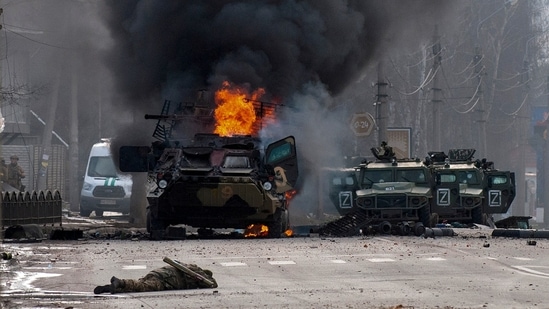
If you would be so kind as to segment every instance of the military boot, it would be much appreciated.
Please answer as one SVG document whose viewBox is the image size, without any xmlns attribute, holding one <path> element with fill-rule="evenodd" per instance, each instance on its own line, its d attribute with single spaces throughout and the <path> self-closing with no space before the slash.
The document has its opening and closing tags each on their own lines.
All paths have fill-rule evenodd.
<svg viewBox="0 0 549 309">
<path fill-rule="evenodd" d="M 107 293 L 111 291 L 111 285 L 106 285 L 102 286 L 97 286 L 94 290 L 94 294 L 98 294 Z"/>
<path fill-rule="evenodd" d="M 122 280 L 114 276 L 111 279 L 110 292 L 111 294 L 115 294 L 117 291 L 117 290 L 121 289 L 125 287 L 125 282 Z"/>
</svg>

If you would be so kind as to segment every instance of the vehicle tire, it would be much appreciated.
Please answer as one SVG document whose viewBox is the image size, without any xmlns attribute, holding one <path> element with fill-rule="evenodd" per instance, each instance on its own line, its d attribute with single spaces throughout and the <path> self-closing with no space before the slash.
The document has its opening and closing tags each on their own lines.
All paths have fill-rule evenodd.
<svg viewBox="0 0 549 309">
<path fill-rule="evenodd" d="M 93 210 L 91 210 L 80 208 L 80 216 L 85 217 L 89 217 L 92 211 Z"/>
<path fill-rule="evenodd" d="M 283 218 L 282 223 L 283 221 L 282 229 L 282 233 L 286 232 L 290 228 L 289 211 L 286 209 L 284 212 Z"/>
<path fill-rule="evenodd" d="M 103 217 L 104 211 L 102 210 L 95 210 L 95 215 L 98 217 Z"/>
<path fill-rule="evenodd" d="M 378 232 L 381 234 L 387 234 L 385 235 L 391 234 L 392 228 L 392 227 L 391 223 L 387 221 L 382 221 L 378 226 Z"/>
<path fill-rule="evenodd" d="M 424 234 L 426 229 L 423 223 L 419 222 L 416 222 L 414 226 L 414 235 L 419 236 L 423 235 Z"/>
<path fill-rule="evenodd" d="M 274 216 L 273 214 L 274 221 L 268 225 L 268 237 L 271 238 L 281 238 L 282 234 L 286 230 L 285 227 L 287 227 L 288 221 L 287 211 L 281 208 L 278 208 L 275 212 Z"/>
<path fill-rule="evenodd" d="M 167 226 L 163 220 L 158 220 L 160 219 L 155 218 L 150 210 L 148 210 L 147 213 L 147 224 L 148 228 L 147 228 L 150 235 L 150 238 L 156 240 L 160 240 L 164 238 Z"/>
<path fill-rule="evenodd" d="M 411 228 L 408 222 L 400 222 L 397 226 L 399 230 L 399 234 L 402 236 L 405 236 L 410 234 L 411 230 Z"/>
</svg>

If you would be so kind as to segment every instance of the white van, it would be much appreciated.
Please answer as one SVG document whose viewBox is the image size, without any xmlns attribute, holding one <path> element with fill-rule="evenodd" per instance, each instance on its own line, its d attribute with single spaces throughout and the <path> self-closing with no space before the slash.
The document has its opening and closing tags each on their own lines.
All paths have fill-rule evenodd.
<svg viewBox="0 0 549 309">
<path fill-rule="evenodd" d="M 130 205 L 132 185 L 132 180 L 131 175 L 124 175 L 119 172 L 115 165 L 110 150 L 110 140 L 105 138 L 101 142 L 93 145 L 90 152 L 86 169 L 83 186 L 81 191 L 80 210 L 80 215 L 87 217 L 93 212 L 98 216 L 103 216 L 104 211 L 117 212 L 124 214 L 130 214 Z"/>
</svg>

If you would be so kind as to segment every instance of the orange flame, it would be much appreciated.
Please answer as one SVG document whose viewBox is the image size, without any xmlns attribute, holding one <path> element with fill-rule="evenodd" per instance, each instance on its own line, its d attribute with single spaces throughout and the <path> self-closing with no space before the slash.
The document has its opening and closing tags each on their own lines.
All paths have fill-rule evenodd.
<svg viewBox="0 0 549 309">
<path fill-rule="evenodd" d="M 244 232 L 244 237 L 264 237 L 268 236 L 268 228 L 266 225 L 258 224 L 250 224 L 246 229 L 245 234 Z"/>
<path fill-rule="evenodd" d="M 216 123 L 214 133 L 224 136 L 241 135 L 248 135 L 257 134 L 254 131 L 254 125 L 256 121 L 256 112 L 253 105 L 249 100 L 258 100 L 266 91 L 261 87 L 250 93 L 243 87 L 239 87 L 225 80 L 222 85 L 221 89 L 217 90 L 215 94 L 215 99 L 217 106 L 215 110 L 215 115 Z"/>
<path fill-rule="evenodd" d="M 293 189 L 285 192 L 285 196 L 288 201 L 288 202 L 297 194 L 297 190 Z"/>
<path fill-rule="evenodd" d="M 290 237 L 293 236 L 293 230 L 289 229 L 287 229 L 284 233 L 284 234 L 286 237 Z"/>
</svg>

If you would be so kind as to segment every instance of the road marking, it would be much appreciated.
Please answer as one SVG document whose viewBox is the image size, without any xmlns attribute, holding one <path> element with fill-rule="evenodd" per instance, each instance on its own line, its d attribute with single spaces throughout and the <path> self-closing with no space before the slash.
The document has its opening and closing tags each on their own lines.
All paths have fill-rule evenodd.
<svg viewBox="0 0 549 309">
<path fill-rule="evenodd" d="M 274 265 L 290 265 L 297 264 L 293 261 L 268 261 L 269 264 Z"/>
<path fill-rule="evenodd" d="M 515 259 L 525 261 L 530 261 L 534 259 L 523 257 L 512 257 Z"/>
<path fill-rule="evenodd" d="M 223 262 L 219 264 L 222 266 L 230 267 L 239 266 L 247 266 L 247 264 L 246 263 L 238 262 Z"/>
<path fill-rule="evenodd" d="M 432 258 L 428 258 L 425 260 L 434 261 L 442 261 L 446 260 L 445 258 L 437 257 L 430 257 Z"/>
<path fill-rule="evenodd" d="M 394 259 L 386 258 L 374 258 L 370 259 L 367 259 L 368 261 L 373 262 L 395 262 L 395 260 Z"/>
<path fill-rule="evenodd" d="M 549 267 L 545 266 L 525 265 L 523 266 L 519 265 L 515 265 L 517 266 L 512 266 L 513 268 L 518 269 L 518 270 L 527 274 L 537 276 L 537 277 L 548 278 L 549 276 Z M 533 268 L 536 268 L 541 269 L 546 271 L 544 271 L 534 270 Z"/>
<path fill-rule="evenodd" d="M 74 268 L 72 267 L 61 267 L 51 266 L 37 267 L 34 266 L 30 267 L 22 267 L 22 269 L 29 270 L 40 270 L 51 269 L 66 270 Z"/>
<path fill-rule="evenodd" d="M 332 263 L 338 264 L 342 264 L 347 263 L 346 261 L 342 260 L 331 260 Z"/>
<path fill-rule="evenodd" d="M 148 267 L 145 265 L 126 265 L 122 267 L 122 269 L 127 270 L 138 270 L 145 269 Z"/>
</svg>

